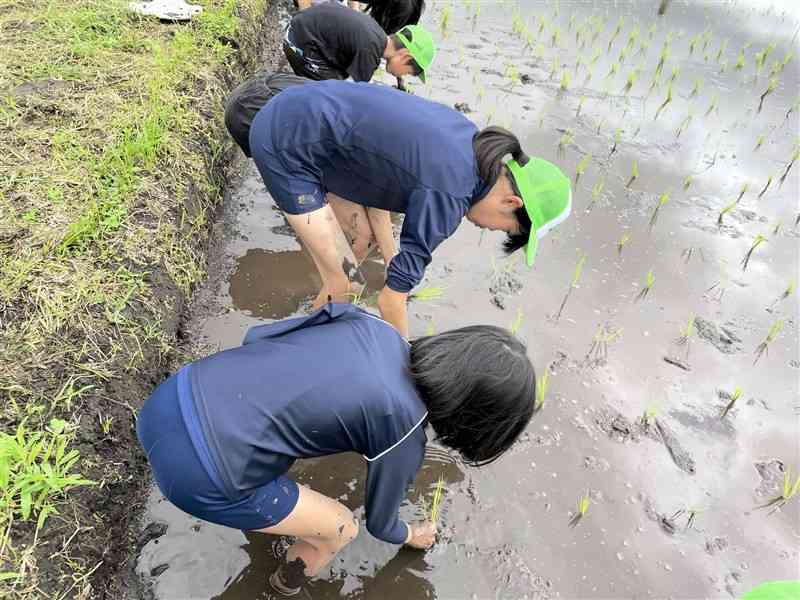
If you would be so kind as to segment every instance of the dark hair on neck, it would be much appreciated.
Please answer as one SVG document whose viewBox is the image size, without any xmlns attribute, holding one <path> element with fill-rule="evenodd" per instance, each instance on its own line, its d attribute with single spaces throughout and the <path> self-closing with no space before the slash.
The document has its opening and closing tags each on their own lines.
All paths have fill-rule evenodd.
<svg viewBox="0 0 800 600">
<path fill-rule="evenodd" d="M 480 176 L 488 186 L 492 187 L 506 170 L 504 159 L 509 155 L 523 167 L 530 160 L 524 152 L 518 139 L 513 133 L 501 127 L 491 126 L 485 128 L 478 133 L 473 140 L 473 147 Z M 531 225 L 530 219 L 524 206 L 515 210 L 515 215 L 521 227 L 521 232 L 517 234 L 508 233 L 503 245 L 506 254 L 510 254 L 527 244 Z M 522 197 L 513 177 L 509 176 L 509 180 L 515 195 Z"/>
<path fill-rule="evenodd" d="M 396 50 L 400 50 L 407 47 L 397 34 L 392 34 L 390 38 Z M 410 56 L 414 76 L 418 76 L 422 73 L 422 68 L 414 58 Z M 405 28 L 400 31 L 409 41 L 412 41 L 413 35 L 409 29 Z"/>
<path fill-rule="evenodd" d="M 509 449 L 528 424 L 535 411 L 536 378 L 534 369 L 527 356 L 524 344 L 506 330 L 495 326 L 480 325 L 466 327 L 431 336 L 416 339 L 411 342 L 410 359 L 410 372 L 419 393 L 427 406 L 429 422 L 435 430 L 438 440 L 445 445 L 458 451 L 467 463 L 473 466 L 480 466 L 493 462 Z"/>
<path fill-rule="evenodd" d="M 408 25 L 418 24 L 425 7 L 425 0 L 384 0 L 369 5 L 367 11 L 389 36 L 395 33 Z"/>
</svg>

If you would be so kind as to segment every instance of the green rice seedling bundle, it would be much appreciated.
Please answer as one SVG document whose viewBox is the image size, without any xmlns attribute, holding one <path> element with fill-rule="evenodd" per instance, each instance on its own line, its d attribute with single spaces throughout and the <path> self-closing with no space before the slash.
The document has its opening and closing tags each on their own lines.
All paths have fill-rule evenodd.
<svg viewBox="0 0 800 600">
<path fill-rule="evenodd" d="M 777 88 L 778 82 L 777 76 L 770 78 L 766 89 L 761 95 L 757 112 L 760 113 L 762 109 L 765 98 L 773 92 Z"/>
<path fill-rule="evenodd" d="M 570 520 L 569 525 L 573 529 L 583 519 L 588 512 L 589 507 L 591 503 L 589 492 L 588 491 L 580 497 L 577 502 L 577 510 Z"/>
<path fill-rule="evenodd" d="M 578 286 L 582 273 L 583 267 L 588 256 L 582 252 L 574 270 L 573 278 L 560 306 L 555 318 L 556 321 L 560 319 L 567 302 L 573 290 Z"/>
<path fill-rule="evenodd" d="M 784 471 L 784 475 L 781 490 L 781 494 L 758 508 L 766 508 L 773 507 L 773 512 L 778 509 L 781 508 L 800 492 L 800 475 L 793 482 L 791 466 Z"/>
<path fill-rule="evenodd" d="M 643 288 L 640 291 L 635 299 L 637 301 L 646 299 L 653 287 L 655 280 L 652 268 L 647 272 L 645 284 Z"/>
<path fill-rule="evenodd" d="M 683 182 L 683 188 L 685 191 L 689 189 L 693 183 L 694 177 L 690 174 L 691 175 L 687 175 Z"/>
<path fill-rule="evenodd" d="M 785 323 L 783 319 L 777 319 L 771 326 L 765 338 L 756 348 L 754 352 L 755 356 L 754 365 L 758 362 L 762 355 L 766 353 L 768 356 L 768 350 L 769 346 L 777 337 L 783 328 Z"/>
<path fill-rule="evenodd" d="M 591 345 L 584 359 L 584 365 L 591 366 L 598 366 L 606 363 L 608 356 L 608 346 L 616 340 L 622 333 L 622 329 L 615 330 L 607 324 L 603 324 L 595 335 Z"/>
<path fill-rule="evenodd" d="M 575 180 L 575 184 L 577 185 L 582 175 L 585 171 L 588 166 L 591 162 L 592 158 L 592 154 L 586 154 L 578 164 L 576 168 Z"/>
<path fill-rule="evenodd" d="M 550 372 L 548 365 L 545 369 L 542 375 L 537 379 L 536 386 L 536 397 L 534 405 L 534 410 L 537 411 L 543 407 L 549 386 L 549 376 Z"/>
<path fill-rule="evenodd" d="M 617 128 L 615 131 L 613 143 L 609 156 L 610 157 L 616 152 L 618 145 L 621 140 L 621 128 Z"/>
<path fill-rule="evenodd" d="M 782 186 L 790 171 L 795 162 L 800 158 L 800 144 L 794 151 L 791 159 L 787 165 L 786 168 L 779 181 L 779 187 L 783 187 Z"/>
<path fill-rule="evenodd" d="M 655 226 L 661 209 L 669 200 L 671 192 L 672 191 L 668 190 L 662 194 L 654 208 L 649 224 L 651 229 Z"/>
<path fill-rule="evenodd" d="M 676 341 L 677 346 L 686 347 L 686 354 L 685 358 L 688 360 L 690 351 L 691 341 L 695 333 L 695 316 L 692 315 L 685 326 L 680 331 L 680 335 Z"/>
<path fill-rule="evenodd" d="M 754 239 L 754 240 L 746 254 L 741 263 L 742 270 L 745 271 L 754 252 L 760 245 L 767 241 L 766 237 L 760 234 L 758 234 Z"/>
<path fill-rule="evenodd" d="M 755 148 L 754 146 L 753 152 L 757 152 L 762 146 L 764 142 L 765 138 L 765 134 L 760 134 L 762 135 L 759 135 L 756 141 Z"/>
<path fill-rule="evenodd" d="M 634 160 L 631 171 L 631 175 L 625 187 L 628 188 L 638 179 L 639 175 L 638 162 Z"/>
<path fill-rule="evenodd" d="M 621 256 L 623 250 L 626 245 L 631 239 L 630 233 L 624 233 L 617 242 L 618 255 Z"/>
<path fill-rule="evenodd" d="M 605 177 L 603 177 L 593 186 L 591 196 L 591 200 L 588 206 L 587 205 L 587 210 L 590 210 L 598 199 L 599 199 L 603 191 L 605 184 Z"/>
<path fill-rule="evenodd" d="M 672 101 L 672 82 L 670 81 L 668 85 L 667 92 L 666 96 L 663 102 L 658 108 L 655 114 L 654 120 L 657 120 L 660 114 Z"/>
<path fill-rule="evenodd" d="M 690 124 L 693 118 L 693 116 L 690 112 L 685 119 L 684 119 L 676 130 L 675 135 L 676 135 L 676 139 L 680 138 L 681 134 L 687 129 Z"/>
<path fill-rule="evenodd" d="M 411 298 L 413 298 L 422 301 L 430 301 L 438 299 L 442 297 L 444 293 L 444 288 L 440 287 L 432 286 L 419 289 L 411 294 Z"/>
</svg>

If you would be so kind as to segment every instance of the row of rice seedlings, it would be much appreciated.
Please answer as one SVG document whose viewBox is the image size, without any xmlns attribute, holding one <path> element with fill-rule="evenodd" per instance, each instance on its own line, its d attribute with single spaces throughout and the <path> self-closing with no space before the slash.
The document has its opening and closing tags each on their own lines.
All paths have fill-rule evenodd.
<svg viewBox="0 0 800 600">
<path fill-rule="evenodd" d="M 568 300 L 573 290 L 578 286 L 582 273 L 583 267 L 588 256 L 582 252 L 574 269 L 573 278 L 556 315 L 555 320 L 559 320 L 562 314 Z"/>
</svg>

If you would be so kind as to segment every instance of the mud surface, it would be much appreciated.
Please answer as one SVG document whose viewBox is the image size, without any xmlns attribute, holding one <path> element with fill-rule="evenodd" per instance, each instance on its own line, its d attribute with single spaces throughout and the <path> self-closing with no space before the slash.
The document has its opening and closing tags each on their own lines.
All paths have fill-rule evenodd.
<svg viewBox="0 0 800 600">
<path fill-rule="evenodd" d="M 785 116 L 798 97 L 798 56 L 789 62 L 760 114 L 756 111 L 770 65 L 790 51 L 799 19 L 781 11 L 745 3 L 671 4 L 665 17 L 657 21 L 653 3 L 521 3 L 521 17 L 536 37 L 532 48 L 512 32 L 512 5 L 483 4 L 475 20 L 464 2 L 454 7 L 429 86 L 414 85 L 414 92 L 461 109 L 481 127 L 490 121 L 518 131 L 528 152 L 559 163 L 570 176 L 587 152 L 594 157 L 575 186 L 573 216 L 542 243 L 534 270 L 500 257 L 501 234 L 482 234 L 468 223 L 438 249 L 424 285 L 444 287 L 443 298 L 410 305 L 412 335 L 480 322 L 509 326 L 516 320 L 539 372 L 550 368 L 550 388 L 544 409 L 508 455 L 487 469 L 469 469 L 433 444 L 401 516 L 420 516 L 420 495 L 429 499 L 439 475 L 447 480 L 438 544 L 426 553 L 392 547 L 363 533 L 299 596 L 303 598 L 722 598 L 738 596 L 763 580 L 798 578 L 799 511 L 796 501 L 773 513 L 754 509 L 777 496 L 785 471 L 799 467 L 797 294 L 776 302 L 798 271 L 798 163 L 780 188 L 777 184 L 798 139 L 798 109 Z M 316 290 L 313 270 L 272 204 L 252 165 L 243 162 L 242 178 L 232 191 L 218 230 L 219 247 L 209 283 L 196 300 L 188 329 L 192 356 L 239 344 L 249 325 L 302 312 Z M 137 569 L 158 598 L 271 599 L 267 578 L 275 567 L 268 536 L 241 533 L 191 519 L 152 491 Z M 299 462 L 290 475 L 346 504 L 362 519 L 365 467 L 358 456 L 343 455 Z M 663 84 L 646 97 L 662 45 L 670 31 L 673 39 L 664 79 L 680 64 L 670 105 L 653 120 L 666 92 Z M 592 14 L 607 20 L 593 47 L 601 49 L 591 80 L 585 67 L 594 51 L 591 43 L 580 49 L 575 30 Z M 579 251 L 588 255 L 582 277 L 557 321 L 553 318 L 571 282 Z M 637 22 L 641 33 L 617 75 L 604 80 Z M 755 367 L 753 352 L 778 317 L 786 324 Z M 754 79 L 754 55 L 773 41 L 776 45 L 760 77 Z M 568 526 L 584 493 L 592 499 L 589 511 L 573 529 Z M 604 331 L 622 331 L 596 356 L 593 344 Z M 675 343 L 692 315 L 697 329 L 686 346 Z M 743 272 L 740 264 L 757 234 L 766 236 Z M 719 417 L 737 385 L 745 392 L 723 421 Z M 443 5 L 436 4 L 424 17 L 429 27 L 438 29 Z M 632 90 L 623 94 L 627 74 L 640 62 L 643 68 Z M 744 183 L 749 189 L 718 226 L 719 212 L 737 198 Z M 690 40 L 708 28 L 712 33 L 705 49 L 702 39 L 689 56 Z M 656 281 L 644 299 L 635 302 L 651 269 Z M 742 71 L 734 68 L 740 48 L 751 42 Z M 607 44 L 621 15 L 626 20 L 610 52 Z M 672 192 L 650 228 L 653 210 L 665 191 Z M 559 50 L 550 44 L 555 20 L 560 24 Z M 564 68 L 571 74 L 569 90 L 558 90 Z M 775 180 L 760 200 L 756 197 L 771 174 Z M 506 76 L 509 63 L 518 69 L 518 83 Z M 626 188 L 634 160 L 640 175 Z M 559 152 L 559 141 L 569 129 L 572 135 Z M 548 22 L 543 34 L 537 35 L 540 16 Z M 666 355 L 690 368 L 677 368 Z M 730 40 L 718 59 L 722 39 Z M 717 108 L 705 115 L 715 96 Z M 638 54 L 642 39 L 650 46 Z"/>
</svg>

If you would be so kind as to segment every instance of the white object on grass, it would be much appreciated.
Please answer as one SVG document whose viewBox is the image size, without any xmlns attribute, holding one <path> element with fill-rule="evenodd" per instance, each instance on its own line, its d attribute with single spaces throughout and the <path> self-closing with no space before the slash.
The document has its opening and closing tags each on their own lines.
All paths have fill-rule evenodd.
<svg viewBox="0 0 800 600">
<path fill-rule="evenodd" d="M 152 0 L 143 2 L 129 2 L 129 8 L 139 14 L 156 17 L 164 20 L 177 21 L 186 21 L 191 20 L 193 16 L 199 13 L 203 10 L 202 6 L 189 4 L 184 0 Z"/>
</svg>

